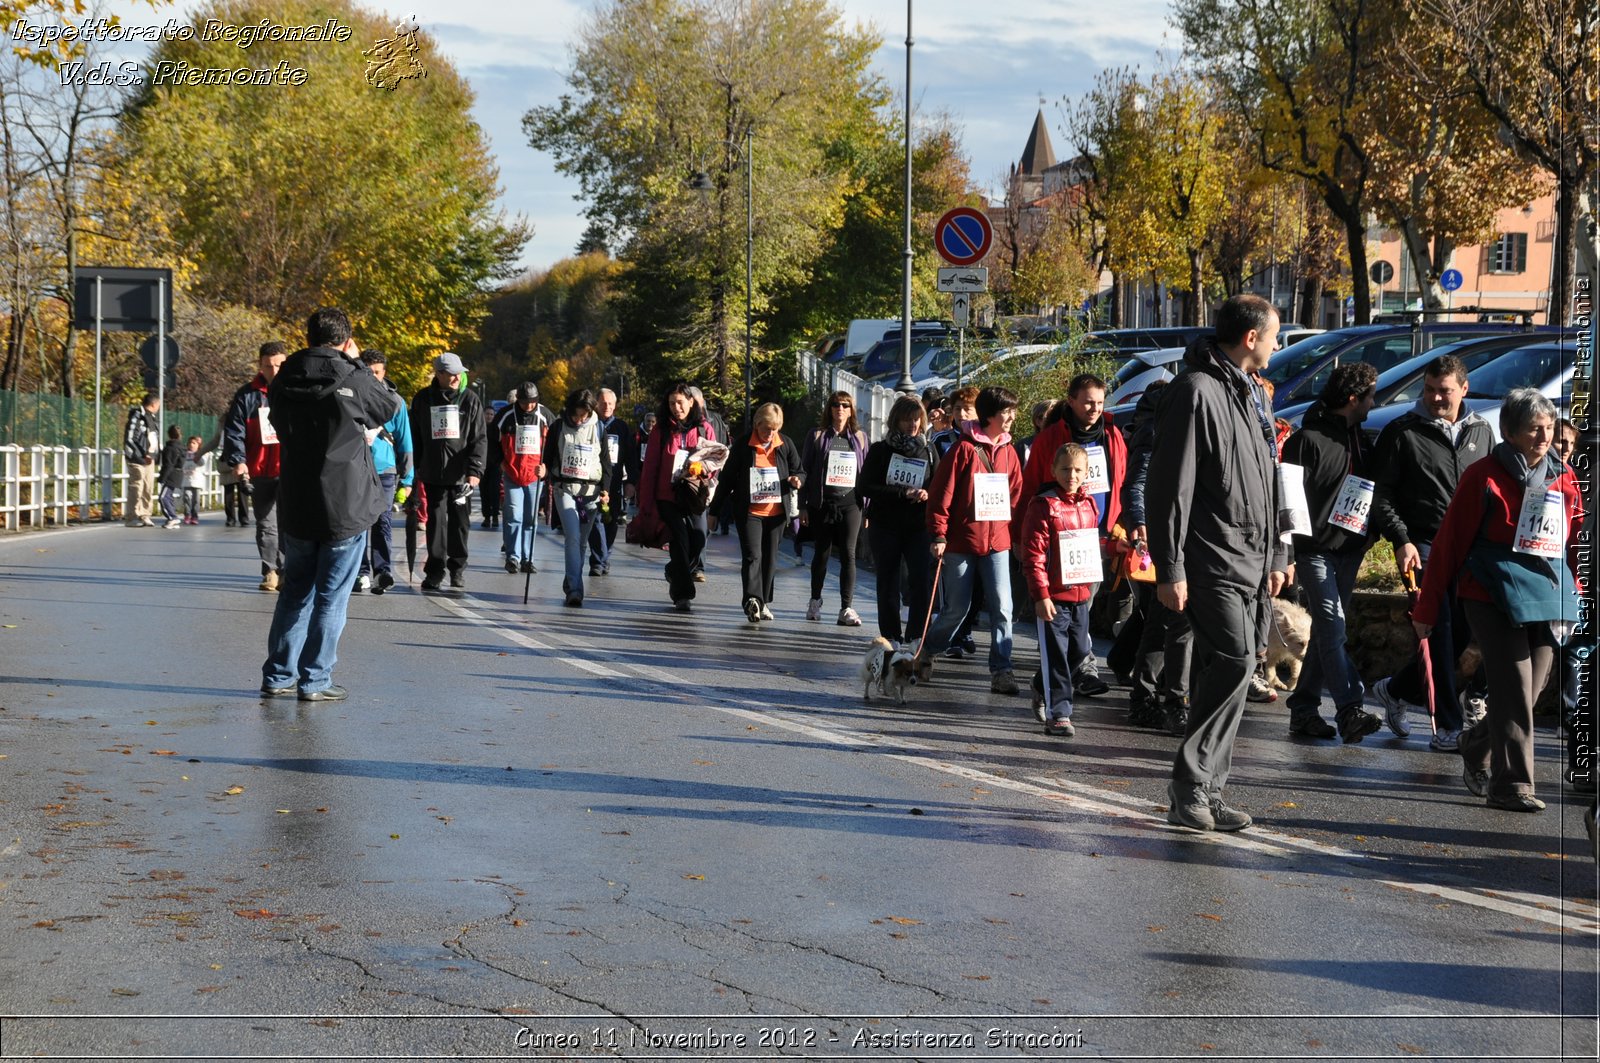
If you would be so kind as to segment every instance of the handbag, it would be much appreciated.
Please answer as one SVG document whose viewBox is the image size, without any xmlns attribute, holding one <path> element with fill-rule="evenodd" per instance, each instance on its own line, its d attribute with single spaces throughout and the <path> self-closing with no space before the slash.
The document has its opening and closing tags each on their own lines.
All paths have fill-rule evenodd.
<svg viewBox="0 0 1600 1063">
<path fill-rule="evenodd" d="M 625 542 L 650 549 L 665 549 L 668 543 L 669 534 L 664 522 L 654 509 L 647 510 L 641 509 L 635 517 L 626 523 Z"/>
</svg>

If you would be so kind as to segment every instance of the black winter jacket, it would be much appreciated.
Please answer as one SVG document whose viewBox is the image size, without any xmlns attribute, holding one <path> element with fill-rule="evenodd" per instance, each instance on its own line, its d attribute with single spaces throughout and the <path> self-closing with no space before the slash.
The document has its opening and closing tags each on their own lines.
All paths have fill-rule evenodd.
<svg viewBox="0 0 1600 1063">
<path fill-rule="evenodd" d="M 417 480 L 425 484 L 454 485 L 466 482 L 469 477 L 483 477 L 487 455 L 487 429 L 480 399 L 470 388 L 451 393 L 435 384 L 431 384 L 417 393 L 411 404 L 410 413 Z M 451 405 L 458 406 L 459 437 L 455 439 L 434 439 L 432 432 L 433 409 Z"/>
<path fill-rule="evenodd" d="M 366 432 L 379 430 L 400 409 L 399 396 L 375 378 L 367 368 L 331 348 L 319 347 L 299 350 L 286 360 L 268 389 L 269 419 L 278 436 L 281 459 L 278 499 L 280 528 L 292 537 L 315 542 L 339 541 L 369 529 L 391 499 L 378 480 Z"/>
<path fill-rule="evenodd" d="M 1352 427 L 1347 419 L 1318 401 L 1305 414 L 1301 427 L 1288 438 L 1283 449 L 1283 462 L 1304 468 L 1304 483 L 1312 531 L 1310 536 L 1295 536 L 1295 551 L 1311 550 L 1321 553 L 1365 552 L 1371 538 L 1373 520 L 1369 512 L 1368 534 L 1359 536 L 1329 523 L 1329 517 L 1348 474 L 1370 479 L 1372 471 L 1371 448 L 1359 427 Z"/>
<path fill-rule="evenodd" d="M 1374 512 L 1375 531 L 1395 545 L 1432 543 L 1465 468 L 1491 453 L 1494 443 L 1493 429 L 1480 414 L 1464 413 L 1453 445 L 1446 430 L 1430 415 L 1414 410 L 1395 419 L 1378 435 L 1373 478 L 1377 485 Z"/>
<path fill-rule="evenodd" d="M 1146 488 L 1149 462 L 1154 447 L 1159 398 L 1164 387 L 1142 393 L 1124 435 L 1127 441 L 1126 469 L 1122 486 L 1122 509 L 1121 522 L 1129 532 L 1146 524 Z"/>
<path fill-rule="evenodd" d="M 153 463 L 159 455 L 158 424 L 157 417 L 140 405 L 131 409 L 125 428 L 123 453 L 126 463 L 144 465 Z"/>
<path fill-rule="evenodd" d="M 1211 337 L 1195 340 L 1185 353 L 1186 370 L 1160 391 L 1155 442 L 1146 479 L 1146 519 L 1151 553 L 1161 582 L 1188 581 L 1192 596 L 1197 587 L 1234 586 L 1253 593 L 1264 586 L 1271 571 L 1286 571 L 1288 551 L 1276 532 L 1278 505 L 1274 448 L 1263 427 L 1250 380 L 1227 359 Z"/>
<path fill-rule="evenodd" d="M 879 531 L 892 530 L 901 535 L 921 538 L 926 535 L 926 502 L 911 501 L 908 496 L 915 489 L 887 483 L 888 470 L 894 454 L 886 440 L 880 440 L 869 447 L 859 481 L 860 493 L 869 502 L 872 526 Z M 920 488 L 925 491 L 931 486 L 938 462 L 938 456 L 931 443 L 925 437 L 919 452 L 903 456 L 924 461 L 928 464 Z"/>
</svg>

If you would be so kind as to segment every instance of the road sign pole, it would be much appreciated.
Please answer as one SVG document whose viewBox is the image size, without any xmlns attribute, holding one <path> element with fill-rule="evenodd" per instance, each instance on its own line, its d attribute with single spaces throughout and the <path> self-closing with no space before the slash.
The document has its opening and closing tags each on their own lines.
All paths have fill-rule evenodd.
<svg viewBox="0 0 1600 1063">
<path fill-rule="evenodd" d="M 964 343 L 965 327 L 958 327 L 958 365 L 957 388 L 963 387 L 964 363 Z"/>
<path fill-rule="evenodd" d="M 102 520 L 109 521 L 112 517 L 111 507 L 110 474 L 111 462 L 102 456 L 102 412 L 103 398 L 102 375 L 103 358 L 102 339 L 102 277 L 97 275 L 95 279 L 94 299 L 95 307 L 95 387 L 94 442 L 95 464 L 101 496 Z"/>
<path fill-rule="evenodd" d="M 165 313 L 165 277 L 158 279 L 157 319 L 158 323 L 158 373 L 157 392 L 160 403 L 158 410 L 159 437 L 158 445 L 164 446 L 166 441 L 165 428 L 166 409 L 164 399 L 166 362 L 165 335 L 166 326 Z"/>
<path fill-rule="evenodd" d="M 902 370 L 897 390 L 908 395 L 914 392 L 914 384 L 911 375 L 912 287 L 914 252 L 912 240 L 913 177 L 912 122 L 912 50 L 914 42 L 912 32 L 913 0 L 907 0 L 905 125 L 904 132 L 904 256 L 901 354 Z"/>
</svg>

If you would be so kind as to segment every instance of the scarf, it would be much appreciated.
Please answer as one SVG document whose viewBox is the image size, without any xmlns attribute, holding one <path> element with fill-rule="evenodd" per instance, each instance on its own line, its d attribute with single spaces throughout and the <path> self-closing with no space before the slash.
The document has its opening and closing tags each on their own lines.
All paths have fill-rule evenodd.
<svg viewBox="0 0 1600 1063">
<path fill-rule="evenodd" d="M 1562 474 L 1564 464 L 1556 456 L 1553 448 L 1546 452 L 1544 459 L 1537 464 L 1530 467 L 1522 451 L 1509 442 L 1501 442 L 1494 447 L 1491 453 L 1500 465 L 1513 476 L 1525 494 L 1531 490 L 1543 491 Z"/>
<path fill-rule="evenodd" d="M 1069 412 L 1068 419 L 1072 441 L 1082 446 L 1095 445 L 1103 446 L 1106 430 L 1106 421 L 1104 416 L 1097 418 L 1093 425 L 1087 428 L 1080 428 Z"/>
<path fill-rule="evenodd" d="M 889 449 L 893 452 L 907 457 L 911 457 L 921 453 L 925 450 L 928 444 L 926 438 L 921 434 L 909 435 L 901 432 L 897 429 L 891 429 L 886 435 L 884 440 Z"/>
</svg>

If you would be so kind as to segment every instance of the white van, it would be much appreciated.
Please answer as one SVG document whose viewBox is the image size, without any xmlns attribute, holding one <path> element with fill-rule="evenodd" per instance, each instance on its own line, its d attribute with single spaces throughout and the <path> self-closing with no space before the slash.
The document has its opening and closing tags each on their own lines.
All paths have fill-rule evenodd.
<svg viewBox="0 0 1600 1063">
<path fill-rule="evenodd" d="M 854 319 L 848 324 L 845 340 L 835 358 L 829 359 L 847 366 L 858 366 L 862 358 L 891 330 L 899 330 L 902 325 L 902 318 L 888 319 Z M 919 326 L 932 328 L 944 325 L 944 322 L 913 320 L 912 324 L 914 332 Z"/>
</svg>

